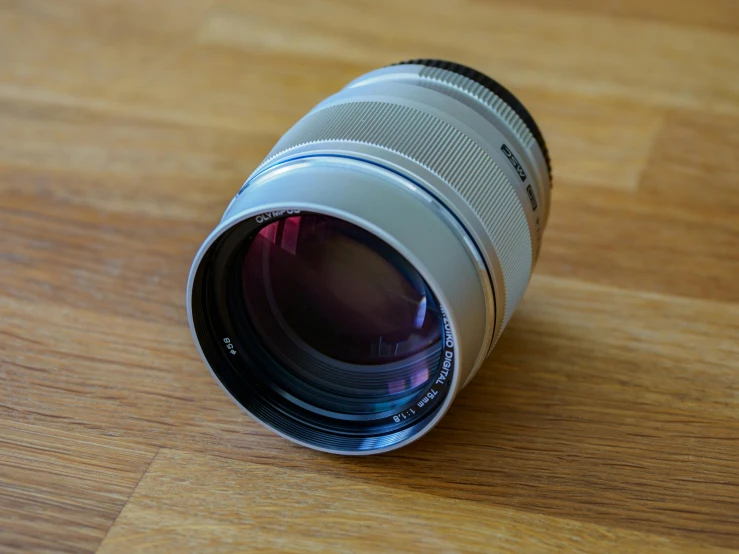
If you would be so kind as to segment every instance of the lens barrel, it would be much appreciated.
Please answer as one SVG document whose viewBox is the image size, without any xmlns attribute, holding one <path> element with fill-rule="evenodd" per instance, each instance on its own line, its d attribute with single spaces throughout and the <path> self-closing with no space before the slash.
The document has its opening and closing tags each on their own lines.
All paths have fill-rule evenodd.
<svg viewBox="0 0 739 554">
<path fill-rule="evenodd" d="M 300 444 L 333 453 L 366 454 L 390 450 L 411 442 L 432 428 L 487 357 L 523 296 L 537 258 L 549 212 L 551 176 L 546 144 L 531 115 L 512 94 L 488 77 L 465 66 L 437 60 L 413 60 L 370 72 L 319 104 L 286 133 L 233 199 L 223 218 L 196 254 L 187 287 L 188 316 L 195 341 L 211 373 L 235 402 L 272 430 Z"/>
</svg>

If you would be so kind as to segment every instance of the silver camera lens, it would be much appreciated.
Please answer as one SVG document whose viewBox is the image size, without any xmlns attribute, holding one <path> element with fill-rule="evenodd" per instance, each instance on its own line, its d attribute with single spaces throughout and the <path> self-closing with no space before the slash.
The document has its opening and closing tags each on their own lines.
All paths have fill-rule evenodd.
<svg viewBox="0 0 739 554">
<path fill-rule="evenodd" d="M 462 65 L 436 60 L 413 60 L 367 73 L 318 105 L 283 136 L 266 159 L 247 180 L 195 257 L 187 286 L 188 315 L 194 339 L 208 368 L 227 393 L 252 416 L 287 439 L 319 450 L 347 454 L 369 454 L 399 448 L 431 430 L 487 357 L 523 296 L 537 257 L 549 211 L 551 179 L 546 144 L 532 117 L 512 94 L 487 76 Z"/>
</svg>

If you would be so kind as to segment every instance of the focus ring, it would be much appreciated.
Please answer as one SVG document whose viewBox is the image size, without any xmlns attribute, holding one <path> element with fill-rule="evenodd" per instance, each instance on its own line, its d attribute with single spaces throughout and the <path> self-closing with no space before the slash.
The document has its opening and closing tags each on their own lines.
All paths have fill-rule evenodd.
<svg viewBox="0 0 739 554">
<path fill-rule="evenodd" d="M 505 296 L 496 291 L 496 302 L 505 305 L 503 325 L 495 331 L 497 338 L 524 294 L 532 269 L 532 246 L 526 215 L 510 181 L 483 148 L 457 128 L 436 117 L 417 109 L 402 105 L 377 101 L 357 101 L 331 105 L 311 112 L 286 133 L 254 175 L 281 159 L 289 157 L 292 151 L 304 145 L 323 142 L 339 142 L 371 144 L 397 153 L 415 162 L 443 179 L 468 205 L 478 217 L 490 239 L 504 278 Z"/>
<path fill-rule="evenodd" d="M 535 121 L 523 104 L 519 101 L 517 97 L 499 83 L 486 75 L 470 67 L 447 61 L 432 59 L 416 59 L 397 63 L 392 65 L 421 65 L 426 67 L 420 72 L 419 77 L 438 81 L 462 89 L 479 100 L 500 116 L 518 136 L 526 148 L 530 148 L 532 141 L 536 141 L 544 157 L 551 184 L 551 164 L 547 146 L 542 133 Z"/>
</svg>

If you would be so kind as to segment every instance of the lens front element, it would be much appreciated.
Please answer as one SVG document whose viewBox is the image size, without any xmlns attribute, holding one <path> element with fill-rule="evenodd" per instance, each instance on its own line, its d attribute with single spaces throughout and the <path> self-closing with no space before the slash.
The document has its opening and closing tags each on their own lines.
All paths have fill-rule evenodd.
<svg viewBox="0 0 739 554">
<path fill-rule="evenodd" d="M 442 347 L 442 319 L 436 299 L 418 272 L 397 252 L 382 240 L 360 227 L 333 217 L 315 214 L 300 214 L 272 221 L 259 230 L 243 257 L 242 278 L 243 308 L 261 340 L 280 361 L 281 370 L 274 372 L 273 378 L 278 386 L 304 403 L 322 411 L 369 417 L 398 409 L 439 374 Z"/>
</svg>

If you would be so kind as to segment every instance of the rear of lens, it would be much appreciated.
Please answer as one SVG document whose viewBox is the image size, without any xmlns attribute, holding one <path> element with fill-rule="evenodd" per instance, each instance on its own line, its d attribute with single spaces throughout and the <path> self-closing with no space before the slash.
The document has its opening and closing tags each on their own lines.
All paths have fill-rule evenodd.
<svg viewBox="0 0 739 554">
<path fill-rule="evenodd" d="M 416 270 L 392 248 L 377 237 L 353 224 L 326 215 L 300 214 L 272 221 L 260 229 L 245 252 L 241 269 L 243 304 L 235 303 L 231 310 L 244 310 L 261 340 L 280 362 L 280 370 L 273 373 L 275 384 L 303 403 L 325 413 L 333 412 L 338 416 L 373 416 L 401 407 L 437 375 L 441 350 L 442 322 L 436 299 Z"/>
</svg>

